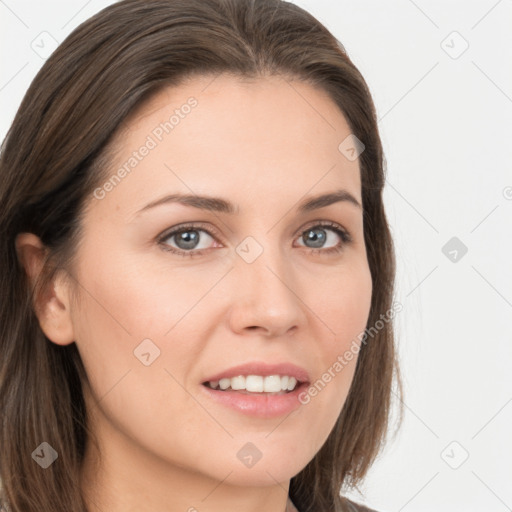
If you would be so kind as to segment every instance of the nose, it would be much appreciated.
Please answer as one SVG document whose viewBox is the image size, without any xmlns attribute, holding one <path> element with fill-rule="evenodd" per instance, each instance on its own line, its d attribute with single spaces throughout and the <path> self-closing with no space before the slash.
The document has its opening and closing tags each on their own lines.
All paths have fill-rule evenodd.
<svg viewBox="0 0 512 512">
<path fill-rule="evenodd" d="M 253 261 L 249 263 L 241 257 L 237 256 L 234 269 L 231 276 L 233 291 L 230 295 L 232 302 L 229 319 L 231 329 L 238 334 L 245 334 L 249 332 L 254 332 L 269 338 L 283 336 L 294 332 L 305 325 L 307 319 L 305 303 L 295 269 L 286 260 L 286 256 L 277 248 L 272 251 L 267 248 Z"/>
</svg>

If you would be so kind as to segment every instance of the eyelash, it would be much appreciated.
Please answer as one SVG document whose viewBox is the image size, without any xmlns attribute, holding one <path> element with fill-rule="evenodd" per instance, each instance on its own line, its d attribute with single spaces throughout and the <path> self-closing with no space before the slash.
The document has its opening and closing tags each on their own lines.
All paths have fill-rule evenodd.
<svg viewBox="0 0 512 512">
<path fill-rule="evenodd" d="M 198 257 L 203 255 L 208 249 L 195 250 L 185 251 L 169 246 L 163 242 L 175 235 L 191 230 L 204 231 L 213 238 L 219 237 L 216 232 L 210 228 L 206 229 L 204 224 L 198 223 L 190 223 L 182 225 L 177 228 L 158 237 L 158 242 L 161 246 L 162 250 L 176 254 L 185 257 Z M 351 236 L 346 230 L 336 223 L 329 221 L 321 221 L 307 227 L 298 234 L 303 234 L 309 230 L 320 227 L 328 227 L 338 235 L 342 241 L 340 245 L 326 249 L 310 249 L 309 254 L 316 254 L 329 255 L 340 252 L 344 249 L 345 245 L 351 244 L 353 240 Z"/>
</svg>

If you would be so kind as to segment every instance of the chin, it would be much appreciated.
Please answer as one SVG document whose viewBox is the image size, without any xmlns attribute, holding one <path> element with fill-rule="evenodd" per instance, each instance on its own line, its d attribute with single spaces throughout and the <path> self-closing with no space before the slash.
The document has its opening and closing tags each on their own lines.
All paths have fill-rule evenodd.
<svg viewBox="0 0 512 512">
<path fill-rule="evenodd" d="M 238 463 L 229 479 L 238 480 L 244 484 L 255 485 L 274 485 L 278 482 L 285 482 L 289 480 L 301 471 L 310 461 L 314 457 L 315 453 L 307 449 L 308 443 L 301 443 L 297 441 L 292 444 L 279 443 L 276 438 L 277 443 L 271 446 L 261 447 L 261 457 L 251 465 L 246 467 L 244 463 L 237 460 Z"/>
<path fill-rule="evenodd" d="M 287 483 L 292 478 L 301 471 L 308 461 L 306 461 L 302 464 L 293 464 L 287 463 L 285 459 L 277 466 L 268 462 L 265 464 L 262 459 L 251 468 L 238 467 L 233 469 L 233 471 L 225 481 L 232 485 L 245 487 L 256 486 L 264 487 L 267 486 L 275 486 L 277 482 Z M 283 455 L 283 459 L 287 458 Z"/>
</svg>

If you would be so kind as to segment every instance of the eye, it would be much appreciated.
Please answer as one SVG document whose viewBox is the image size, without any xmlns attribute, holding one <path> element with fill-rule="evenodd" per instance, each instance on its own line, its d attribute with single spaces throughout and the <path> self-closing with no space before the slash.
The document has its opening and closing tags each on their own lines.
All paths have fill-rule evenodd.
<svg viewBox="0 0 512 512">
<path fill-rule="evenodd" d="M 313 247 L 307 246 L 311 248 L 310 253 L 314 254 L 317 253 L 328 254 L 337 253 L 343 250 L 345 246 L 352 242 L 352 237 L 346 230 L 334 222 L 328 221 L 321 221 L 304 230 L 301 239 L 306 243 L 312 243 Z M 332 241 L 336 242 L 336 238 L 341 239 L 341 243 L 336 244 L 332 247 L 326 248 L 317 248 L 322 246 L 327 242 Z M 329 237 L 329 231 L 331 234 Z"/>
<path fill-rule="evenodd" d="M 165 234 L 158 240 L 164 250 L 183 256 L 187 256 L 191 257 L 195 256 L 199 256 L 203 254 L 203 250 L 199 249 L 196 249 L 198 242 L 201 238 L 200 233 L 204 233 L 210 238 L 214 239 L 214 236 L 206 229 L 201 228 L 202 224 L 195 223 L 183 225 Z M 172 238 L 176 238 L 175 243 L 178 247 L 173 247 L 163 243 L 163 242 Z M 205 247 L 201 249 L 206 249 L 209 247 Z"/>
<path fill-rule="evenodd" d="M 204 224 L 196 223 L 182 225 L 166 233 L 158 238 L 158 242 L 162 247 L 163 250 L 183 256 L 193 257 L 203 255 L 205 251 L 210 248 L 211 242 L 208 241 L 208 237 L 214 240 L 220 237 L 210 226 L 208 229 L 203 228 Z M 348 232 L 336 223 L 328 221 L 315 221 L 317 222 L 305 230 L 303 228 L 295 235 L 302 234 L 301 239 L 306 243 L 314 245 L 312 247 L 306 246 L 311 249 L 310 253 L 320 253 L 327 254 L 336 253 L 342 251 L 344 247 L 352 242 L 352 237 Z M 321 247 L 327 242 L 335 242 L 338 237 L 342 242 L 326 249 Z M 174 243 L 176 247 L 165 242 L 174 238 Z M 198 248 L 200 239 L 205 246 Z M 199 235 L 202 233 L 207 237 L 206 241 L 201 240 L 204 236 Z"/>
</svg>

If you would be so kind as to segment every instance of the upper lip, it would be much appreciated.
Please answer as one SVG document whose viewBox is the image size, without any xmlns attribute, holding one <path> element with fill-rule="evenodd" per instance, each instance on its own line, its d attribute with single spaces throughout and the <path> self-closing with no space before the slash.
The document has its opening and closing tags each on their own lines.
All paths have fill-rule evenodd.
<svg viewBox="0 0 512 512">
<path fill-rule="evenodd" d="M 300 383 L 309 382 L 309 376 L 307 371 L 303 368 L 293 364 L 285 362 L 286 363 L 269 364 L 255 361 L 235 366 L 208 377 L 204 382 L 217 381 L 223 378 L 230 378 L 242 375 L 246 376 L 249 375 L 268 376 L 272 375 L 291 376 L 295 378 Z"/>
</svg>

